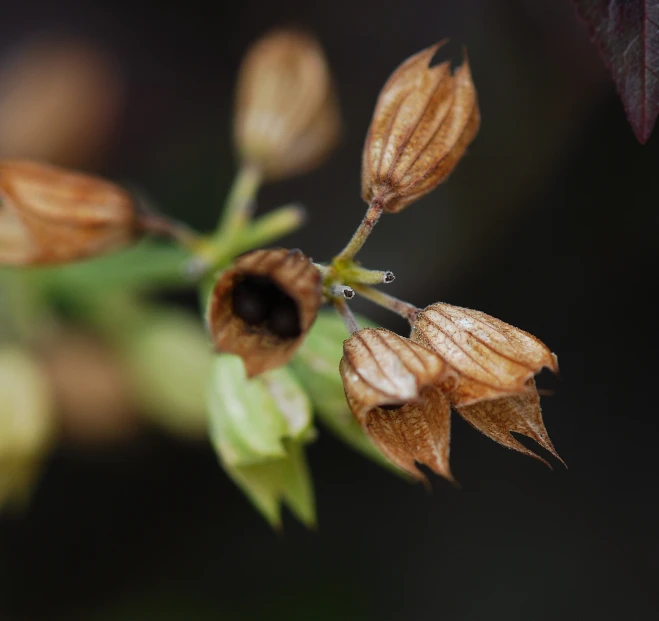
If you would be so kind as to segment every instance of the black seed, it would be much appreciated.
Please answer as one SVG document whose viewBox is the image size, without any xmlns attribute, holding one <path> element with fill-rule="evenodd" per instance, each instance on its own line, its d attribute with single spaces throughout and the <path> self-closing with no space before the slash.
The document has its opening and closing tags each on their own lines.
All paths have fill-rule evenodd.
<svg viewBox="0 0 659 621">
<path fill-rule="evenodd" d="M 245 277 L 245 279 L 235 285 L 232 292 L 232 300 L 233 310 L 236 315 L 250 325 L 254 325 L 262 323 L 266 320 L 269 314 L 272 303 L 272 294 L 268 290 L 272 285 L 269 281 L 266 283 L 260 282 L 254 277 Z"/>
<path fill-rule="evenodd" d="M 389 411 L 395 411 L 403 407 L 404 404 L 387 404 L 378 406 L 381 409 Z"/>
<path fill-rule="evenodd" d="M 267 277 L 247 275 L 234 285 L 231 296 L 233 312 L 250 326 L 261 326 L 280 338 L 297 338 L 301 332 L 298 308 L 296 302 Z"/>
<path fill-rule="evenodd" d="M 279 301 L 271 310 L 268 323 L 269 328 L 273 333 L 282 338 L 296 338 L 301 334 L 299 313 L 298 312 L 297 306 L 291 298 L 286 298 Z"/>
</svg>

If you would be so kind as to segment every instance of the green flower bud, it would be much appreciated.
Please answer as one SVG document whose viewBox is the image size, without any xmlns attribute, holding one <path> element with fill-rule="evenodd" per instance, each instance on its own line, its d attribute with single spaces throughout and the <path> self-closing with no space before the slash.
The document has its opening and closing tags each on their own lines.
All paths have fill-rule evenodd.
<svg viewBox="0 0 659 621">
<path fill-rule="evenodd" d="M 208 425 L 207 407 L 205 395 L 213 357 L 206 333 L 198 321 L 186 313 L 178 311 L 167 311 L 154 314 L 149 320 L 144 322 L 127 344 L 127 360 L 138 402 L 153 422 L 174 434 L 202 438 L 206 436 Z"/>
<path fill-rule="evenodd" d="M 225 470 L 274 528 L 281 523 L 281 502 L 285 503 L 302 522 L 309 526 L 315 524 L 315 509 L 312 483 L 304 455 L 303 445 L 314 438 L 312 424 L 312 409 L 308 398 L 291 371 L 283 367 L 262 374 L 248 380 L 242 358 L 229 354 L 217 354 L 213 360 L 209 393 L 210 427 L 211 440 Z"/>
<path fill-rule="evenodd" d="M 347 444 L 379 464 L 394 470 L 393 466 L 375 447 L 371 441 L 365 434 L 348 407 L 339 370 L 340 361 L 343 355 L 343 342 L 349 335 L 342 320 L 336 312 L 327 310 L 320 312 L 313 327 L 292 361 L 291 366 L 309 394 L 316 412 L 326 427 Z M 364 326 L 373 324 L 363 317 L 359 317 L 358 322 Z"/>
<path fill-rule="evenodd" d="M 51 443 L 54 430 L 53 417 L 53 403 L 49 384 L 46 375 L 39 365 L 28 353 L 14 347 L 5 347 L 0 350 L 0 507 L 6 504 L 22 504 L 28 500 L 39 472 L 40 465 Z"/>
</svg>

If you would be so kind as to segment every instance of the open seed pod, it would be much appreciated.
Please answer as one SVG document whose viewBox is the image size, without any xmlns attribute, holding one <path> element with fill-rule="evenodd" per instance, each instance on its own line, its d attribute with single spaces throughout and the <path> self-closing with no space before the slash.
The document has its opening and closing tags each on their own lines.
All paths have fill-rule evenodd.
<svg viewBox="0 0 659 621">
<path fill-rule="evenodd" d="M 25 161 L 0 160 L 0 265 L 30 265 L 63 263 L 102 254 L 127 245 L 136 237 L 136 217 L 135 202 L 128 193 L 117 185 L 92 176 L 72 172 L 53 166 Z"/>
<path fill-rule="evenodd" d="M 439 356 L 407 339 L 386 330 L 366 328 L 355 333 L 344 343 L 344 354 L 340 365 L 347 401 L 355 417 L 377 447 L 391 462 L 417 479 L 424 480 L 425 476 L 416 466 L 416 462 L 423 463 L 440 475 L 452 481 L 448 460 L 450 436 L 450 404 L 443 390 L 450 388 L 452 379 L 450 369 Z"/>
<path fill-rule="evenodd" d="M 221 273 L 210 296 L 207 317 L 209 328 L 217 350 L 239 355 L 243 360 L 249 378 L 266 371 L 286 364 L 294 354 L 315 319 L 322 300 L 321 274 L 300 250 L 276 249 L 251 251 L 237 259 L 233 266 Z"/>
</svg>

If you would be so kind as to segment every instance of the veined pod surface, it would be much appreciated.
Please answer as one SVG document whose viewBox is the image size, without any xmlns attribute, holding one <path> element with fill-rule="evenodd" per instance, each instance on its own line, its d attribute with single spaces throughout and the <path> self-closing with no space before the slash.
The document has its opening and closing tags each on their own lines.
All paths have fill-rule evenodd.
<svg viewBox="0 0 659 621">
<path fill-rule="evenodd" d="M 116 185 L 93 176 L 68 171 L 54 166 L 25 161 L 0 160 L 0 264 L 22 266 L 63 263 L 107 253 L 131 243 L 137 235 L 135 202 L 128 192 Z"/>
<path fill-rule="evenodd" d="M 476 93 L 467 59 L 452 74 L 449 61 L 430 67 L 432 58 L 445 42 L 440 42 L 414 55 L 401 64 L 390 77 L 380 93 L 364 147 L 362 167 L 362 196 L 367 203 L 380 202 L 385 212 L 396 213 L 432 190 L 450 174 L 463 156 L 466 148 L 476 135 L 480 124 L 480 116 Z"/>
</svg>

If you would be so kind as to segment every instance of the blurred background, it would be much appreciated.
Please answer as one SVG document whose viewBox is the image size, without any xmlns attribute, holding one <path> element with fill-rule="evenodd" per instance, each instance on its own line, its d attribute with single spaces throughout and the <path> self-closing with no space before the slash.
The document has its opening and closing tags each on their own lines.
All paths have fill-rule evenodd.
<svg viewBox="0 0 659 621">
<path fill-rule="evenodd" d="M 16 120 L 34 96 L 16 95 L 15 73 L 29 51 L 34 82 L 20 88 L 39 94 L 64 53 L 71 84 L 67 95 L 52 94 L 52 126 L 24 128 L 40 137 L 73 122 L 82 138 L 59 156 L 63 163 L 96 172 L 143 192 L 164 211 L 204 230 L 212 227 L 235 170 L 231 140 L 232 93 L 241 56 L 252 41 L 273 26 L 295 24 L 317 33 L 332 65 L 346 126 L 341 147 L 321 170 L 263 188 L 258 212 L 297 199 L 309 209 L 309 224 L 283 242 L 324 261 L 341 248 L 364 213 L 359 186 L 361 149 L 377 93 L 392 70 L 407 56 L 445 36 L 452 41 L 445 55 L 459 61 L 466 46 L 483 113 L 480 134 L 448 183 L 399 216 L 384 217 L 360 258 L 369 266 L 395 271 L 398 280 L 387 290 L 421 306 L 439 300 L 482 310 L 537 335 L 558 354 L 562 372 L 553 397 L 543 399 L 544 422 L 568 469 L 549 470 L 540 463 L 499 447 L 453 416 L 452 469 L 462 489 L 434 477 L 432 494 L 397 479 L 324 433 L 308 451 L 318 501 L 319 528 L 309 533 L 290 518 L 276 535 L 219 468 L 210 446 L 149 429 L 109 444 L 71 443 L 55 449 L 24 512 L 0 514 L 0 620 L 160 620 L 326 619 L 444 621 L 555 619 L 655 619 L 659 610 L 659 501 L 656 452 L 659 427 L 655 394 L 659 326 L 656 320 L 659 213 L 659 137 L 638 145 L 608 75 L 569 1 L 503 0 L 309 3 L 302 1 L 216 3 L 212 15 L 193 4 L 134 0 L 131 4 L 26 1 L 3 7 L 0 39 L 0 155 L 11 155 Z M 390 328 L 405 329 L 397 320 L 366 304 L 355 307 Z M 193 295 L 170 297 L 184 308 L 197 304 Z M 84 98 L 89 117 L 68 114 Z"/>
</svg>

